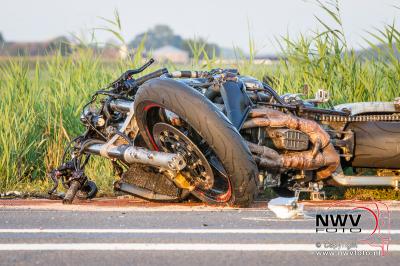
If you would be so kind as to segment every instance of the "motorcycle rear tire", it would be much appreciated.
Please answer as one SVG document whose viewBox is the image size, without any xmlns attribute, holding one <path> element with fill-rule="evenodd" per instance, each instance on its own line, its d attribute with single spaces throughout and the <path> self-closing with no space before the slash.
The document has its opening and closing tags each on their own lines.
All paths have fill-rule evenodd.
<svg viewBox="0 0 400 266">
<path fill-rule="evenodd" d="M 148 147 L 155 146 L 151 139 L 151 129 L 148 128 L 147 118 L 149 109 L 155 106 L 166 109 L 175 113 L 188 124 L 206 141 L 218 158 L 226 171 L 230 182 L 230 197 L 223 202 L 217 201 L 200 193 L 191 192 L 197 197 L 204 202 L 215 205 L 225 205 L 246 207 L 250 205 L 255 197 L 257 192 L 258 178 L 258 169 L 247 146 L 244 142 L 239 132 L 211 101 L 207 99 L 200 93 L 194 89 L 180 82 L 170 79 L 162 79 L 161 78 L 151 80 L 142 85 L 135 96 L 135 110 L 136 120 L 141 134 Z"/>
</svg>

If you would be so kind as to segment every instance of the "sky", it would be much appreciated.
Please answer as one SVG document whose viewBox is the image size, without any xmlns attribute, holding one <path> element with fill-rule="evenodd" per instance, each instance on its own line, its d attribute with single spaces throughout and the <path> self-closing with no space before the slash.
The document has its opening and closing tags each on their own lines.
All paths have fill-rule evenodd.
<svg viewBox="0 0 400 266">
<path fill-rule="evenodd" d="M 250 32 L 255 41 L 258 53 L 271 54 L 279 50 L 275 38 L 288 33 L 292 36 L 296 36 L 300 33 L 306 33 L 318 28 L 315 15 L 321 18 L 325 21 L 332 22 L 322 10 L 311 0 L 198 0 L 194 1 L 174 0 L 70 0 L 66 1 L 46 0 L 0 0 L 0 30 L 7 41 L 43 41 L 62 35 L 76 34 L 89 36 L 92 29 L 106 25 L 99 17 L 112 18 L 115 8 L 119 11 L 122 24 L 122 33 L 126 40 L 130 41 L 136 34 L 143 32 L 157 24 L 167 24 L 178 34 L 186 38 L 200 36 L 221 46 L 230 48 L 237 46 L 248 52 L 248 37 Z M 365 46 L 363 38 L 368 36 L 366 30 L 371 30 L 375 27 L 380 28 L 386 23 L 393 23 L 394 18 L 399 20 L 400 10 L 400 0 L 340 0 L 341 14 L 348 44 L 356 49 Z M 96 31 L 95 36 L 100 43 L 112 38 L 112 34 L 102 31 Z"/>
</svg>

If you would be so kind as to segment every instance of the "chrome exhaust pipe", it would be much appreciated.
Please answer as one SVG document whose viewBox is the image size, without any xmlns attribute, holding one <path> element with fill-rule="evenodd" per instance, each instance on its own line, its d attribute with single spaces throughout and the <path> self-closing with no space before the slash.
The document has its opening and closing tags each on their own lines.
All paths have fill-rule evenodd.
<svg viewBox="0 0 400 266">
<path fill-rule="evenodd" d="M 338 183 L 343 186 L 391 186 L 395 188 L 399 188 L 400 176 L 353 176 L 345 175 L 342 170 L 343 169 L 338 169 L 339 171 L 333 173 L 332 176 L 334 180 Z"/>
<path fill-rule="evenodd" d="M 185 167 L 186 163 L 183 157 L 179 154 L 154 151 L 140 147 L 125 145 L 116 146 L 112 144 L 120 137 L 116 134 L 111 140 L 104 144 L 94 143 L 96 144 L 91 144 L 84 148 L 84 152 L 101 156 L 112 159 L 118 159 L 123 161 L 128 164 L 139 163 L 163 168 L 168 170 L 179 171 Z M 119 129 L 120 132 L 124 132 L 131 121 L 134 115 L 133 111 L 134 101 L 115 99 L 109 102 L 109 106 L 112 110 L 128 114 L 128 116 L 123 124 Z"/>
<path fill-rule="evenodd" d="M 119 99 L 115 99 L 111 101 L 109 105 L 112 110 L 121 112 L 125 113 L 130 112 L 134 104 L 134 101 L 125 100 Z"/>
<path fill-rule="evenodd" d="M 112 146 L 105 144 L 92 144 L 84 148 L 84 151 L 87 153 L 98 155 L 109 158 L 122 160 L 128 164 L 138 163 L 145 164 L 153 166 L 160 167 L 170 170 L 179 171 L 185 167 L 186 163 L 184 159 L 180 154 L 172 153 L 167 153 L 163 152 L 153 151 L 140 147 L 130 146 L 131 145 Z"/>
</svg>

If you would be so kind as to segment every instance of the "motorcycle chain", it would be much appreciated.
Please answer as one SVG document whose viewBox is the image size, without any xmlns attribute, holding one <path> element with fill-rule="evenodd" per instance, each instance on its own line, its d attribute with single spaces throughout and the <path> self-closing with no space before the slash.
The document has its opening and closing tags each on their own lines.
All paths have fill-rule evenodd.
<svg viewBox="0 0 400 266">
<path fill-rule="evenodd" d="M 323 115 L 316 115 L 315 120 L 321 121 L 332 122 L 362 122 L 383 121 L 400 121 L 400 113 L 397 113 L 393 114 L 371 115 L 344 116 L 334 115 L 321 114 Z"/>
</svg>

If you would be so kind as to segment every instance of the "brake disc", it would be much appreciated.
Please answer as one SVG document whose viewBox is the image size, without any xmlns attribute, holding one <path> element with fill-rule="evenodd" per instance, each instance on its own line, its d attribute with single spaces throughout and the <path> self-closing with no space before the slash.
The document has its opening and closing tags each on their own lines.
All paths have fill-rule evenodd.
<svg viewBox="0 0 400 266">
<path fill-rule="evenodd" d="M 178 153 L 183 156 L 186 162 L 186 167 L 179 172 L 186 178 L 190 185 L 207 190 L 212 188 L 214 183 L 214 175 L 211 167 L 206 158 L 197 146 L 186 135 L 176 128 L 169 124 L 160 122 L 154 125 L 153 130 L 153 135 L 156 145 L 165 152 L 169 152 Z"/>
</svg>

